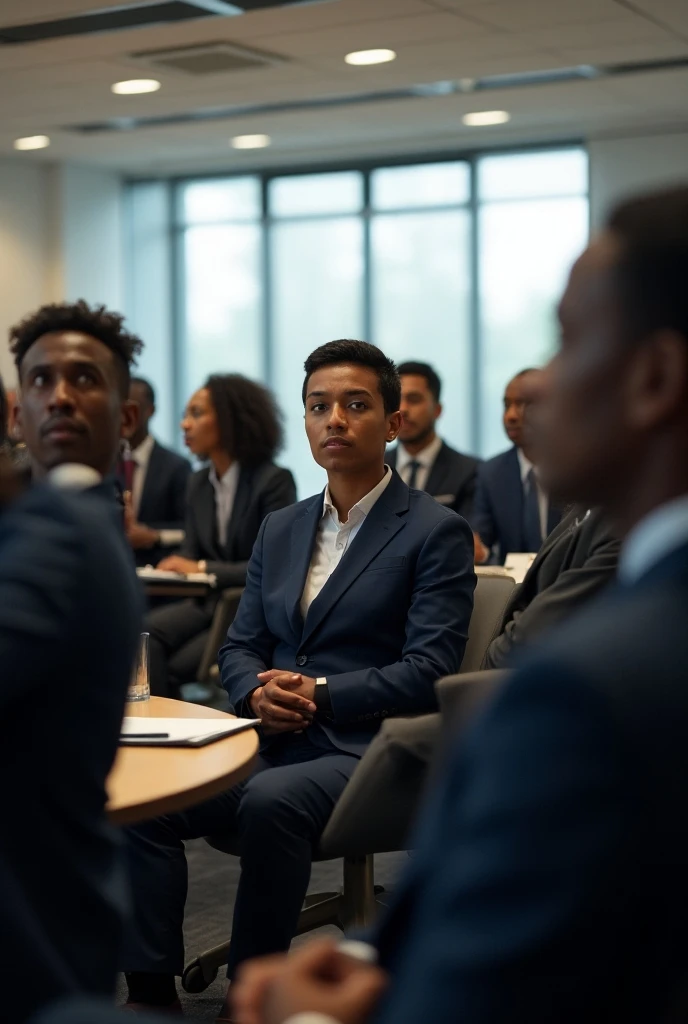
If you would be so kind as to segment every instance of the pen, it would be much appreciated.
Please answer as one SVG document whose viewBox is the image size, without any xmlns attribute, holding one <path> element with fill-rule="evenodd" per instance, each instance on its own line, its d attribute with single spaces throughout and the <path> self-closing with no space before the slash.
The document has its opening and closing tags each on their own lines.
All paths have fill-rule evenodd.
<svg viewBox="0 0 688 1024">
<path fill-rule="evenodd" d="M 133 733 L 129 732 L 129 733 L 120 734 L 120 738 L 128 739 L 135 738 L 139 739 L 158 738 L 169 738 L 169 733 L 163 733 L 159 732 L 155 733 Z"/>
</svg>

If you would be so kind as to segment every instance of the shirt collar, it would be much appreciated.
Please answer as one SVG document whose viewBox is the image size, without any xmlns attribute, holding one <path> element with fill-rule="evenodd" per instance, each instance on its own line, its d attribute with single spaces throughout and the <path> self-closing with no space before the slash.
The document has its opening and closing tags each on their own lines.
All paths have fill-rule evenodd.
<svg viewBox="0 0 688 1024">
<path fill-rule="evenodd" d="M 442 438 L 437 435 L 424 449 L 414 455 L 409 453 L 402 443 L 399 443 L 397 447 L 397 472 L 403 470 L 410 462 L 415 461 L 419 463 L 422 467 L 429 469 L 433 464 L 436 459 L 443 444 Z"/>
<path fill-rule="evenodd" d="M 520 447 L 517 447 L 517 453 L 520 469 L 522 485 L 526 483 L 530 470 L 534 468 L 533 463 L 531 463 L 525 455 Z"/>
<path fill-rule="evenodd" d="M 155 442 L 155 440 L 151 434 L 148 434 L 140 444 L 136 448 L 132 450 L 132 457 L 136 463 L 140 466 L 149 462 Z"/>
<path fill-rule="evenodd" d="M 238 477 L 239 471 L 239 463 L 235 461 L 223 475 L 221 478 L 218 478 L 214 465 L 211 464 L 209 472 L 209 480 L 216 491 L 226 491 L 233 486 Z"/>
<path fill-rule="evenodd" d="M 347 525 L 350 523 L 352 514 L 356 510 L 365 518 L 369 513 L 379 498 L 385 490 L 391 481 L 393 475 L 389 466 L 385 465 L 385 474 L 380 482 L 369 492 L 357 502 L 349 512 L 347 523 L 341 525 Z M 330 514 L 338 522 L 338 514 L 332 502 L 328 484 L 325 490 L 323 504 L 323 516 Z"/>
<path fill-rule="evenodd" d="M 629 534 L 623 544 L 619 561 L 618 576 L 621 581 L 627 584 L 635 582 L 667 555 L 688 542 L 688 494 L 663 505 L 648 514 Z"/>
</svg>

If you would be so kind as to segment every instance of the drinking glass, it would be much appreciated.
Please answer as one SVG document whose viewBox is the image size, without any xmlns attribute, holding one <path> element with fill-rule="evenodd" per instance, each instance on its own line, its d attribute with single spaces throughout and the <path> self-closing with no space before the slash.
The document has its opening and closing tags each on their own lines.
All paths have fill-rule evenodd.
<svg viewBox="0 0 688 1024">
<path fill-rule="evenodd" d="M 149 633 L 143 632 L 140 636 L 136 657 L 127 694 L 127 701 L 147 701 L 150 697 L 149 658 Z"/>
</svg>

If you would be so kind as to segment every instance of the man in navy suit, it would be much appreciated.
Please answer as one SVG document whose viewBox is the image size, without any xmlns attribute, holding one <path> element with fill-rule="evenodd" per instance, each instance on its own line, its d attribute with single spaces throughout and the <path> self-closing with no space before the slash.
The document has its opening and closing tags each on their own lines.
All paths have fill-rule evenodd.
<svg viewBox="0 0 688 1024">
<path fill-rule="evenodd" d="M 320 1012 L 319 1024 L 414 1024 L 426 1020 L 438 1024 L 563 1024 L 686 1020 L 688 824 L 684 810 L 688 788 L 688 632 L 688 187 L 622 203 L 575 266 L 559 310 L 563 342 L 548 371 L 545 414 L 548 428 L 540 463 L 543 480 L 559 492 L 606 510 L 624 537 L 617 585 L 525 660 L 455 749 L 416 831 L 416 851 L 394 906 L 374 938 L 379 966 L 357 964 L 328 944 L 312 946 L 289 962 L 277 959 L 248 966 L 236 989 L 236 1012 L 241 1024 L 300 1024 L 302 1011 Z"/>
<path fill-rule="evenodd" d="M 396 447 L 387 454 L 387 462 L 410 487 L 424 490 L 445 506 L 453 509 L 469 521 L 472 513 L 479 460 L 451 448 L 436 432 L 436 423 L 442 412 L 441 393 L 441 381 L 435 370 L 428 363 L 409 361 L 398 366 L 402 391 L 400 411 L 403 417 Z"/>
<path fill-rule="evenodd" d="M 497 562 L 503 564 L 509 552 L 537 552 L 544 540 L 560 521 L 561 511 L 553 505 L 540 479 L 533 461 L 534 455 L 528 450 L 525 432 L 525 415 L 531 396 L 536 390 L 541 370 L 527 369 L 517 374 L 507 385 L 504 396 L 504 428 L 514 447 L 479 466 L 472 524 L 476 537 L 476 561 L 488 561 L 492 547 L 497 549 Z"/>
<path fill-rule="evenodd" d="M 263 741 L 256 772 L 247 783 L 184 814 L 165 817 L 128 830 L 137 923 L 124 957 L 131 1003 L 175 1006 L 174 976 L 183 969 L 182 925 L 186 885 L 183 839 L 211 834 L 239 834 L 242 852 L 242 874 L 234 912 L 229 975 L 248 957 L 289 948 L 309 881 L 312 854 L 335 804 L 385 716 L 423 713 L 436 707 L 434 684 L 438 678 L 461 667 L 475 586 L 472 533 L 464 520 L 420 491 L 410 490 L 384 462 L 386 444 L 394 440 L 400 427 L 400 382 L 395 366 L 378 348 L 359 341 L 338 341 L 320 347 L 307 359 L 303 395 L 306 431 L 314 459 L 328 472 L 325 493 L 272 513 L 263 521 L 248 568 L 245 594 L 219 658 L 223 683 L 237 712 L 260 718 Z"/>
<path fill-rule="evenodd" d="M 80 992 L 112 997 L 125 901 L 125 882 L 118 836 L 106 819 L 106 780 L 116 753 L 127 686 L 141 623 L 142 600 L 111 479 L 80 494 L 61 493 L 53 484 L 97 480 L 113 472 L 121 435 L 130 430 L 136 412 L 128 400 L 129 371 L 141 343 L 122 328 L 122 317 L 79 303 L 45 306 L 11 330 L 11 344 L 21 387 L 17 419 L 31 456 L 34 485 L 0 510 L 0 744 L 6 823 L 0 836 L 0 932 L 4 975 L 14 981 L 2 995 L 2 1021 L 21 1022 L 49 1000 Z"/>
<path fill-rule="evenodd" d="M 130 438 L 132 470 L 131 490 L 128 502 L 130 513 L 127 518 L 127 535 L 134 551 L 137 565 L 155 564 L 166 554 L 182 543 L 186 511 L 186 494 L 192 467 L 187 459 L 160 444 L 149 432 L 150 421 L 155 414 L 155 393 L 151 384 L 142 377 L 132 377 L 129 396 L 138 406 L 138 426 Z"/>
</svg>

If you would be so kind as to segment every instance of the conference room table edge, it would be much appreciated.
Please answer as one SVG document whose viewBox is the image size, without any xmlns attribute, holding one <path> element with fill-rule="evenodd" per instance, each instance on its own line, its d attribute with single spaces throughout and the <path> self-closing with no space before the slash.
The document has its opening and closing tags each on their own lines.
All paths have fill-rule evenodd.
<svg viewBox="0 0 688 1024">
<path fill-rule="evenodd" d="M 259 749 L 259 737 L 256 729 L 249 729 L 198 748 L 120 745 L 107 781 L 108 800 L 107 811 L 109 821 L 116 825 L 131 825 L 165 814 L 186 810 L 226 791 L 249 776 L 255 763 Z M 127 702 L 125 716 L 152 718 L 168 717 L 233 719 L 237 716 L 207 707 L 169 698 L 151 697 L 149 701 Z M 188 775 L 189 781 L 179 785 L 152 786 L 149 781 L 141 788 L 138 780 L 149 772 L 157 779 L 169 772 L 181 780 Z"/>
</svg>

